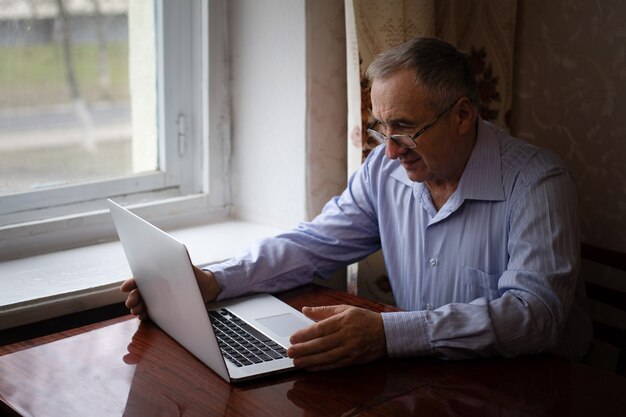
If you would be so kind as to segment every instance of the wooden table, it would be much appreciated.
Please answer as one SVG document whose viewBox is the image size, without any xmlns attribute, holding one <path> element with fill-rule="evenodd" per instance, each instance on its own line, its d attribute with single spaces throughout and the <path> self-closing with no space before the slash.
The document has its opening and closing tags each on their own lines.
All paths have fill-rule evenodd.
<svg viewBox="0 0 626 417">
<path fill-rule="evenodd" d="M 80 417 L 115 416 L 351 416 L 394 416 L 409 415 L 432 416 L 626 416 L 626 379 L 607 372 L 547 355 L 532 356 L 513 359 L 495 359 L 454 362 L 428 358 L 405 360 L 382 360 L 371 364 L 341 370 L 317 373 L 298 371 L 235 385 L 227 384 L 154 325 L 125 316 L 120 318 L 0 348 L 0 411 L 7 415 Z M 394 308 L 317 286 L 310 286 L 278 295 L 295 307 L 347 303 L 387 312 Z"/>
</svg>

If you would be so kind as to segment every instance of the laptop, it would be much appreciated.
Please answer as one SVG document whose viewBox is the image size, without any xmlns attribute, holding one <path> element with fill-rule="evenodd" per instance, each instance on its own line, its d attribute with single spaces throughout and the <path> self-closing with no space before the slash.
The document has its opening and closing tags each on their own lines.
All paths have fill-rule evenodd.
<svg viewBox="0 0 626 417">
<path fill-rule="evenodd" d="M 260 294 L 216 302 L 205 306 L 197 284 L 188 252 L 184 244 L 111 200 L 108 200 L 110 211 L 131 270 L 146 306 L 148 315 L 153 322 L 227 382 L 241 381 L 293 369 L 293 362 L 286 354 L 286 349 L 290 346 L 289 337 L 296 331 L 310 325 L 314 322 L 287 304 L 268 294 Z"/>
</svg>

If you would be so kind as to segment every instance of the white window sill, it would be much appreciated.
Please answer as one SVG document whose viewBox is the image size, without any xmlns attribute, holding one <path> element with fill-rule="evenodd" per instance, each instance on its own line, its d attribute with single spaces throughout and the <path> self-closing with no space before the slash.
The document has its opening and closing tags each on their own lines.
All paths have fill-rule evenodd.
<svg viewBox="0 0 626 417">
<path fill-rule="evenodd" d="M 115 241 L 15 260 L 0 262 L 0 330 L 122 301 L 126 297 L 118 290 L 121 282 L 132 276 L 119 241 Z M 187 245 L 193 264 L 205 264 L 221 261 L 238 255 L 253 241 L 280 233 L 280 229 L 251 223 L 236 221 L 229 221 L 171 230 L 167 231 Z"/>
</svg>

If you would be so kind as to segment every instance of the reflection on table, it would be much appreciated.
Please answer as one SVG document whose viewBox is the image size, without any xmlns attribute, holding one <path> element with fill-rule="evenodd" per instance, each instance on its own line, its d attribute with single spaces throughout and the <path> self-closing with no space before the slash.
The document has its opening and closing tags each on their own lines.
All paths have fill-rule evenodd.
<svg viewBox="0 0 626 417">
<path fill-rule="evenodd" d="M 456 362 L 427 358 L 400 360 L 382 360 L 371 364 L 328 372 L 293 371 L 235 385 L 225 382 L 152 323 L 142 323 L 127 316 L 41 338 L 0 348 L 0 409 L 12 415 L 37 416 L 252 416 L 386 416 L 409 415 L 432 416 L 551 416 L 626 415 L 626 379 L 585 365 L 569 362 L 550 355 L 529 356 L 512 359 L 496 358 Z M 314 286 L 281 294 L 280 298 L 298 308 L 303 306 L 345 303 L 363 306 L 379 311 L 388 311 L 394 308 L 335 291 Z"/>
</svg>

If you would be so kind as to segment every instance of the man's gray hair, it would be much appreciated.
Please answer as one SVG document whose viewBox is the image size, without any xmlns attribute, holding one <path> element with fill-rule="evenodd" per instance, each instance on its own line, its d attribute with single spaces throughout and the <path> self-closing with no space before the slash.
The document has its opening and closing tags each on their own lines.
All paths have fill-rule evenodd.
<svg viewBox="0 0 626 417">
<path fill-rule="evenodd" d="M 441 111 L 462 96 L 467 96 L 474 104 L 478 106 L 478 96 L 475 78 L 471 65 L 467 56 L 450 44 L 437 38 L 416 38 L 393 48 L 384 51 L 376 57 L 367 69 L 366 76 L 370 82 L 388 77 L 398 71 L 407 69 L 415 71 L 415 83 L 425 88 L 428 95 L 427 99 L 433 110 L 437 112 Z"/>
</svg>

